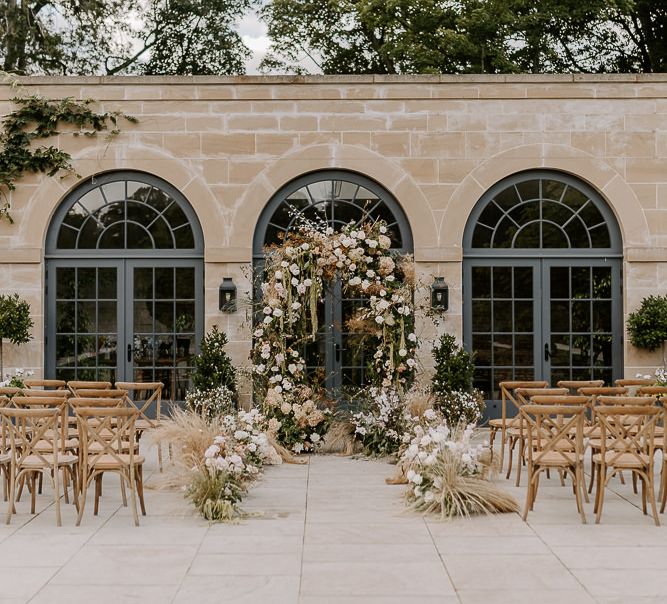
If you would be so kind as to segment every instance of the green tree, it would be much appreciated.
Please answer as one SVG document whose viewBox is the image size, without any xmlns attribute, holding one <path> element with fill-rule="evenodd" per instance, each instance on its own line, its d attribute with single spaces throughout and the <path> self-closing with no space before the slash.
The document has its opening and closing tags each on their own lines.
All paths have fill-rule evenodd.
<svg viewBox="0 0 667 604">
<path fill-rule="evenodd" d="M 192 377 L 194 387 L 199 390 L 206 391 L 222 386 L 227 387 L 235 396 L 237 391 L 235 371 L 231 361 L 224 348 L 228 342 L 225 333 L 218 330 L 216 325 L 202 339 L 200 352 L 195 358 L 195 371 Z"/>
<path fill-rule="evenodd" d="M 11 295 L 0 295 L 0 382 L 4 377 L 3 354 L 3 341 L 6 339 L 16 345 L 28 342 L 32 337 L 30 330 L 34 324 L 30 316 L 30 307 L 27 301 L 20 298 L 18 294 Z"/>
<path fill-rule="evenodd" d="M 649 0 L 464 0 L 274 0 L 265 5 L 261 13 L 268 26 L 272 46 L 262 66 L 267 70 L 304 71 L 300 64 L 307 57 L 324 73 L 461 73 L 661 71 L 665 69 L 665 30 L 667 26 L 667 9 L 664 3 Z"/>
<path fill-rule="evenodd" d="M 456 343 L 455 337 L 449 334 L 443 334 L 432 350 L 435 364 L 435 372 L 432 378 L 432 391 L 436 397 L 441 396 L 453 391 L 472 392 L 475 366 L 474 361 L 474 355 L 468 352 Z"/>
<path fill-rule="evenodd" d="M 639 308 L 628 316 L 627 323 L 627 328 L 631 343 L 635 347 L 652 351 L 661 347 L 663 355 L 663 366 L 665 362 L 665 342 L 667 338 L 667 296 L 648 296 L 642 300 Z"/>
<path fill-rule="evenodd" d="M 5 72 L 20 74 L 107 75 L 132 73 L 147 74 L 243 74 L 245 60 L 250 53 L 235 30 L 236 23 L 254 0 L 147 0 L 140 2 L 129 0 L 0 0 L 0 63 Z"/>
</svg>

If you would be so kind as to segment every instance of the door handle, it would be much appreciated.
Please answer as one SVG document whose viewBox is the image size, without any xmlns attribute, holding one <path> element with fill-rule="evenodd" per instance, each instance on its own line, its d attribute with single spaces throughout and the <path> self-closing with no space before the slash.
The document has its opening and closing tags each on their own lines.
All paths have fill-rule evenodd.
<svg viewBox="0 0 667 604">
<path fill-rule="evenodd" d="M 548 343 L 545 343 L 544 350 L 544 360 L 547 361 L 549 360 L 552 355 L 550 348 Z"/>
<path fill-rule="evenodd" d="M 131 362 L 132 360 L 132 346 L 133 345 L 129 344 L 127 346 L 127 362 Z"/>
</svg>

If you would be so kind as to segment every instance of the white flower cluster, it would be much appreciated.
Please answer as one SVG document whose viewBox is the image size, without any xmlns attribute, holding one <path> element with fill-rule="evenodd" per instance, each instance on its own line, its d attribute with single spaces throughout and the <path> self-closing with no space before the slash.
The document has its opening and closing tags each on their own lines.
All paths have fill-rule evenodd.
<svg viewBox="0 0 667 604">
<path fill-rule="evenodd" d="M 637 373 L 635 377 L 640 379 L 655 380 L 657 386 L 667 386 L 667 368 L 663 367 L 660 367 L 655 370 L 654 375 Z"/>
<path fill-rule="evenodd" d="M 34 375 L 34 371 L 26 371 L 22 368 L 16 368 L 13 373 L 9 373 L 5 374 L 5 380 L 0 382 L 0 387 L 15 387 L 20 388 L 25 387 L 24 379 L 32 377 Z"/>
<path fill-rule="evenodd" d="M 394 389 L 381 389 L 373 387 L 369 390 L 366 409 L 353 415 L 352 420 L 356 426 L 355 433 L 363 443 L 366 453 L 373 455 L 391 455 L 398 451 L 404 438 L 405 431 L 411 424 L 413 420 L 398 391 Z"/>
<path fill-rule="evenodd" d="M 278 464 L 282 461 L 275 449 L 270 443 L 265 431 L 266 421 L 257 408 L 250 411 L 239 410 L 236 414 L 228 414 L 222 419 L 223 433 L 215 437 L 214 442 L 206 449 L 204 463 L 209 472 L 222 472 L 228 475 L 231 480 L 243 483 L 254 480 L 259 474 L 264 464 Z"/>
<path fill-rule="evenodd" d="M 195 389 L 187 393 L 185 399 L 186 406 L 201 415 L 209 419 L 230 413 L 233 409 L 235 402 L 234 394 L 230 389 L 223 385 L 218 387 L 206 390 Z"/>
<path fill-rule="evenodd" d="M 416 424 L 411 431 L 410 443 L 401 456 L 401 461 L 408 469 L 406 474 L 410 487 L 410 497 L 422 501 L 427 504 L 431 503 L 438 495 L 443 486 L 442 466 L 454 466 L 458 476 L 478 476 L 482 470 L 482 465 L 479 460 L 483 453 L 489 449 L 487 444 L 472 444 L 474 426 L 470 425 L 461 430 L 453 430 L 445 423 L 441 421 L 430 425 Z"/>
</svg>

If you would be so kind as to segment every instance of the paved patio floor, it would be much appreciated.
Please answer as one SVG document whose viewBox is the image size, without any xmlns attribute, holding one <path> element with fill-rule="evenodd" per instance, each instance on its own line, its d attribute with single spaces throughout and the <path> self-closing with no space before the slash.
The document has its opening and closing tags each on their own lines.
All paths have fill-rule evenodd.
<svg viewBox="0 0 667 604">
<path fill-rule="evenodd" d="M 41 512 L 35 516 L 28 515 L 27 501 L 21 502 L 10 526 L 0 525 L 0 604 L 20 603 L 115 604 L 125 602 L 191 604 L 224 603 L 290 604 L 417 603 L 567 603 L 644 604 L 667 601 L 667 527 L 655 527 L 650 517 L 641 514 L 639 497 L 617 482 L 607 499 L 602 525 L 593 524 L 592 503 L 587 506 L 589 525 L 581 525 L 570 489 L 561 487 L 557 479 L 542 481 L 535 509 L 526 524 L 515 514 L 441 522 L 405 512 L 402 497 L 404 487 L 386 485 L 383 480 L 395 470 L 384 462 L 315 455 L 308 465 L 272 466 L 246 500 L 245 509 L 259 515 L 235 525 L 209 525 L 195 516 L 180 492 L 147 490 L 148 514 L 135 529 L 128 509 L 121 506 L 117 478 L 107 479 L 98 518 L 88 509 L 81 527 L 75 527 L 73 505 L 64 506 L 64 527 L 57 528 L 47 489 L 39 499 Z M 499 482 L 523 500 L 524 492 L 503 479 Z"/>
</svg>

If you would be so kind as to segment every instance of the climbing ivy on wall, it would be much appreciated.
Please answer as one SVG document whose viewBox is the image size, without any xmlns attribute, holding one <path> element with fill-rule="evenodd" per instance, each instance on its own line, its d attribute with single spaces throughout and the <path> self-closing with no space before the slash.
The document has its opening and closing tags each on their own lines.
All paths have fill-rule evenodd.
<svg viewBox="0 0 667 604">
<path fill-rule="evenodd" d="M 12 98 L 17 108 L 3 118 L 0 133 L 0 142 L 2 146 L 0 153 L 0 218 L 13 223 L 9 193 L 16 188 L 16 182 L 27 173 L 45 173 L 51 177 L 62 171 L 69 173 L 76 173 L 71 162 L 71 154 L 53 145 L 39 145 L 36 141 L 59 135 L 61 126 L 66 125 L 78 127 L 72 135 L 94 137 L 101 131 L 108 131 L 107 139 L 111 139 L 120 133 L 118 122 L 121 118 L 133 123 L 138 123 L 137 118 L 120 112 L 95 113 L 90 106 L 96 101 L 89 99 L 80 101 L 72 98 L 50 99 L 35 95 Z"/>
</svg>

